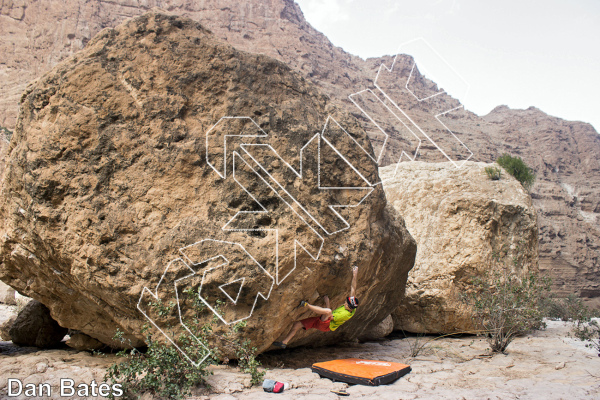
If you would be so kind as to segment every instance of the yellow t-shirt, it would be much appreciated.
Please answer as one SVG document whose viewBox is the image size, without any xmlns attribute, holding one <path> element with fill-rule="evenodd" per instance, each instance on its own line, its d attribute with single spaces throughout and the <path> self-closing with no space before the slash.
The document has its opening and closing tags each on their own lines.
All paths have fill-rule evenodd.
<svg viewBox="0 0 600 400">
<path fill-rule="evenodd" d="M 332 311 L 332 319 L 330 322 L 330 330 L 333 331 L 335 330 L 344 323 L 352 317 L 355 313 L 356 309 L 349 311 L 343 305 Z"/>
</svg>

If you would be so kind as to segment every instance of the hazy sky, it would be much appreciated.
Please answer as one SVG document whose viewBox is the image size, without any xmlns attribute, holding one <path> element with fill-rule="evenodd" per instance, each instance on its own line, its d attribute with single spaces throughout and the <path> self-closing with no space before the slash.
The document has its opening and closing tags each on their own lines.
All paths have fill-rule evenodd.
<svg viewBox="0 0 600 400">
<path fill-rule="evenodd" d="M 505 104 L 512 108 L 527 108 L 532 105 L 549 114 L 569 120 L 578 120 L 591 123 L 600 132 L 600 0 L 506 0 L 502 1 L 474 0 L 296 0 L 309 23 L 322 32 L 336 45 L 351 53 L 365 58 L 397 53 L 399 45 L 416 38 L 422 38 L 447 61 L 449 67 L 437 60 L 438 67 L 452 68 L 470 85 L 466 98 L 458 96 L 466 108 L 480 115 L 485 115 L 497 105 Z M 451 81 L 445 82 L 444 74 L 433 76 L 440 87 L 451 86 Z M 429 59 L 430 68 L 435 69 L 436 59 Z"/>
</svg>

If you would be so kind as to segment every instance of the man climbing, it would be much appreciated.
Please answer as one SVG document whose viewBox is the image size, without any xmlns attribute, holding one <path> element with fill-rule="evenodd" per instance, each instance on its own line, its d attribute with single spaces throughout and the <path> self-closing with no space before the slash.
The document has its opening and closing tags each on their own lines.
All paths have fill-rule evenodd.
<svg viewBox="0 0 600 400">
<path fill-rule="evenodd" d="M 332 311 L 330 307 L 329 299 L 327 295 L 324 296 L 325 308 L 312 305 L 305 301 L 300 302 L 300 307 L 307 307 L 312 311 L 321 315 L 294 322 L 290 332 L 284 340 L 280 342 L 274 342 L 272 345 L 285 349 L 288 343 L 301 328 L 306 329 L 318 329 L 324 332 L 334 331 L 353 316 L 359 303 L 355 295 L 356 285 L 357 281 L 358 267 L 354 265 L 353 270 L 353 276 L 351 286 L 350 296 L 346 298 L 345 303 L 341 306 Z"/>
</svg>

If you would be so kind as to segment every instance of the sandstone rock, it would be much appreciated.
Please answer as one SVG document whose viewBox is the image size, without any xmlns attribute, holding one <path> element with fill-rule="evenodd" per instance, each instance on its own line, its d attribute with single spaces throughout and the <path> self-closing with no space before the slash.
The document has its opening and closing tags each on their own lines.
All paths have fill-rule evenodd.
<svg viewBox="0 0 600 400">
<path fill-rule="evenodd" d="M 536 213 L 530 197 L 518 182 L 504 171 L 501 180 L 491 181 L 483 169 L 489 164 L 468 162 L 460 169 L 449 163 L 408 162 L 380 169 L 388 201 L 405 217 L 407 228 L 417 241 L 418 249 L 415 266 L 410 273 L 405 298 L 400 306 L 392 315 L 394 319 L 394 328 L 412 332 L 441 333 L 463 332 L 473 329 L 470 311 L 461 300 L 461 295 L 469 290 L 471 278 L 482 275 L 492 267 L 494 255 L 502 256 L 511 273 L 520 274 L 538 270 L 538 249 Z M 518 258 L 515 266 L 512 262 L 513 257 Z"/>
<path fill-rule="evenodd" d="M 88 351 L 98 350 L 105 346 L 103 343 L 81 332 L 72 334 L 66 342 L 68 346 L 77 350 Z"/>
<path fill-rule="evenodd" d="M 10 330 L 12 327 L 17 317 L 16 316 L 12 316 L 0 324 L 0 339 L 1 339 L 5 341 L 11 341 Z"/>
<path fill-rule="evenodd" d="M 6 304 L 9 305 L 17 305 L 16 300 L 15 293 L 16 293 L 14 289 L 2 282 L 0 282 L 0 303 Z"/>
<path fill-rule="evenodd" d="M 43 348 L 53 347 L 60 343 L 66 334 L 68 329 L 62 327 L 51 317 L 49 309 L 40 302 L 33 300 L 25 306 L 25 308 L 20 312 L 9 330 L 9 335 L 14 344 L 25 346 L 33 346 Z"/>
<path fill-rule="evenodd" d="M 179 310 L 189 318 L 184 289 L 201 290 L 201 299 L 215 311 L 217 300 L 226 302 L 218 313 L 223 325 L 248 318 L 244 334 L 261 352 L 286 331 L 301 312 L 295 308 L 301 299 L 313 300 L 327 292 L 333 304 L 341 303 L 349 290 L 352 264 L 358 264 L 361 307 L 354 318 L 334 333 L 306 332 L 295 343 L 333 343 L 345 336 L 351 338 L 384 319 L 397 305 L 417 248 L 396 212 L 386 202 L 383 188 L 368 184 L 378 180 L 377 166 L 364 151 L 372 152 L 367 136 L 352 117 L 340 111 L 312 85 L 280 62 L 265 56 L 243 53 L 220 41 L 192 20 L 151 13 L 99 34 L 83 50 L 28 87 L 22 103 L 22 113 L 12 139 L 2 195 L 1 263 L 0 277 L 14 287 L 48 305 L 54 318 L 63 326 L 80 331 L 107 344 L 119 344 L 111 339 L 119 328 L 132 345 L 143 344 L 142 324 L 159 319 L 147 305 L 158 296 L 165 306 L 179 302 L 159 324 L 177 323 Z M 213 313 L 206 308 L 203 321 L 209 321 Z"/>
<path fill-rule="evenodd" d="M 229 367 L 223 366 L 211 366 L 212 375 L 207 376 L 207 383 L 210 387 L 212 393 L 226 394 L 230 394 L 243 391 L 246 388 L 252 387 L 251 379 L 248 374 L 241 373 Z"/>
<path fill-rule="evenodd" d="M 363 333 L 358 339 L 361 341 L 366 341 L 380 339 L 385 337 L 392 333 L 394 329 L 394 322 L 391 314 L 382 321 L 378 324 L 374 326 L 369 330 Z"/>
</svg>

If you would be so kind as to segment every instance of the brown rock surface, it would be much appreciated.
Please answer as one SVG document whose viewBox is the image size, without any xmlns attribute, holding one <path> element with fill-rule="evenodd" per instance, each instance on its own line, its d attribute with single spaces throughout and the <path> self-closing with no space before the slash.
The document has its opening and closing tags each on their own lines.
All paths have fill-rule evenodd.
<svg viewBox="0 0 600 400">
<path fill-rule="evenodd" d="M 0 303 L 10 305 L 16 305 L 16 299 L 15 295 L 16 293 L 14 289 L 2 282 L 0 282 Z"/>
<path fill-rule="evenodd" d="M 93 338 L 88 335 L 81 333 L 74 333 L 67 339 L 65 343 L 70 347 L 77 350 L 90 351 L 97 350 L 103 348 L 105 345 L 101 342 Z"/>
<path fill-rule="evenodd" d="M 151 0 L 147 1 L 129 0 L 106 1 L 72 0 L 60 2 L 41 0 L 35 2 L 15 1 L 0 2 L 0 54 L 6 55 L 0 65 L 0 76 L 6 77 L 0 83 L 0 126 L 15 127 L 18 110 L 18 100 L 29 81 L 39 77 L 62 60 L 84 47 L 95 34 L 105 27 L 115 27 L 129 17 L 135 17 L 157 7 L 174 14 L 185 16 L 203 24 L 217 36 L 244 50 L 268 55 L 283 61 L 293 68 L 331 92 L 338 92 L 340 85 L 349 88 L 362 72 L 353 64 L 361 59 L 351 55 L 332 45 L 325 36 L 311 27 L 305 20 L 298 6 L 291 0 L 267 0 L 244 2 L 229 0 L 211 0 L 199 2 L 180 0 Z"/>
<path fill-rule="evenodd" d="M 491 181 L 483 169 L 490 164 L 469 162 L 459 169 L 449 163 L 406 162 L 382 168 L 380 172 L 388 200 L 404 218 L 408 229 L 416 240 L 418 249 L 414 267 L 409 274 L 405 297 L 400 306 L 392 315 L 394 319 L 394 328 L 413 332 L 436 333 L 464 332 L 474 329 L 470 310 L 460 298 L 467 291 L 473 278 L 484 274 L 492 268 L 494 254 L 502 255 L 511 273 L 521 274 L 538 270 L 538 245 L 536 213 L 530 197 L 518 182 L 504 171 L 500 180 Z M 512 265 L 512 256 L 517 258 L 517 265 Z"/>
<path fill-rule="evenodd" d="M 226 302 L 219 317 L 229 323 L 250 317 L 244 333 L 262 352 L 300 316 L 295 308 L 300 300 L 328 292 L 333 304 L 342 302 L 350 287 L 350 265 L 358 264 L 361 311 L 334 334 L 300 334 L 297 343 L 328 343 L 358 336 L 368 326 L 379 323 L 395 308 L 417 249 L 401 220 L 388 205 L 380 185 L 372 188 L 365 182 L 378 180 L 377 166 L 356 144 L 370 150 L 368 138 L 353 118 L 339 111 L 316 88 L 280 62 L 265 56 L 243 53 L 222 42 L 191 20 L 150 13 L 97 35 L 82 52 L 64 62 L 28 88 L 22 103 L 22 112 L 11 143 L 3 189 L 0 278 L 23 293 L 45 302 L 60 325 L 81 331 L 107 344 L 119 328 L 135 344 L 142 343 L 141 326 L 147 321 L 136 307 L 143 291 L 142 311 L 149 313 L 146 302 L 155 294 L 168 305 L 187 288 L 201 288 L 206 305 L 214 306 L 218 298 Z M 331 113 L 354 141 L 326 117 Z M 242 132 L 250 137 L 225 138 Z M 318 187 L 351 187 L 355 189 L 322 189 Z M 302 165 L 302 177 L 292 173 Z M 169 315 L 176 322 L 177 307 Z M 353 163 L 356 171 L 334 149 Z"/>
<path fill-rule="evenodd" d="M 384 338 L 392 333 L 394 329 L 394 323 L 393 319 L 391 315 L 390 315 L 379 323 L 363 333 L 358 339 L 361 341 L 367 341 L 380 339 Z"/>
<path fill-rule="evenodd" d="M 12 327 L 16 319 L 16 315 L 12 316 L 5 320 L 0 321 L 0 339 L 4 341 L 11 341 L 10 330 Z"/>
<path fill-rule="evenodd" d="M 48 308 L 38 301 L 32 300 L 23 308 L 14 321 L 9 329 L 9 336 L 13 343 L 22 346 L 31 346 L 43 348 L 48 348 L 57 346 L 67 333 L 68 329 L 60 326 L 51 316 Z"/>
</svg>

